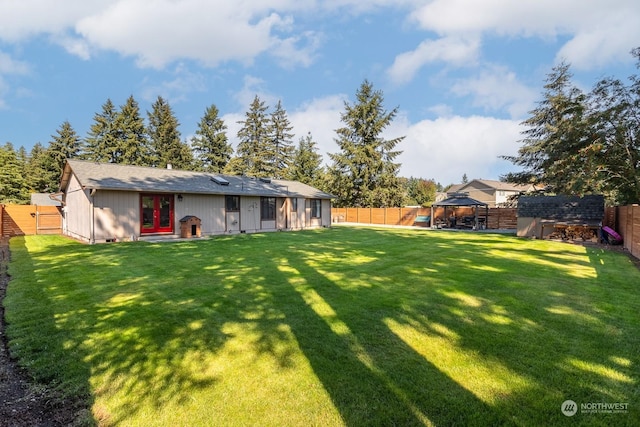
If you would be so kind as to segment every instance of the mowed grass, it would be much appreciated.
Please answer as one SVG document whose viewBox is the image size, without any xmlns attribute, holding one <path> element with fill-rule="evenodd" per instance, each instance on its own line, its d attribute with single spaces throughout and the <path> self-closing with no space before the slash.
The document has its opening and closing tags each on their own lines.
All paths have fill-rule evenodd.
<svg viewBox="0 0 640 427">
<path fill-rule="evenodd" d="M 140 242 L 87 246 L 54 235 L 11 239 L 11 281 L 5 302 L 11 351 L 38 381 L 49 383 L 68 396 L 85 396 L 92 408 L 92 418 L 100 425 L 244 426 L 483 425 L 640 425 L 640 273 L 624 254 L 574 245 L 496 235 L 412 230 L 339 227 L 313 231 L 226 236 L 203 240 L 153 244 Z M 625 413 L 579 413 L 569 418 L 561 413 L 561 403 L 569 399 L 578 403 L 628 403 Z"/>
</svg>

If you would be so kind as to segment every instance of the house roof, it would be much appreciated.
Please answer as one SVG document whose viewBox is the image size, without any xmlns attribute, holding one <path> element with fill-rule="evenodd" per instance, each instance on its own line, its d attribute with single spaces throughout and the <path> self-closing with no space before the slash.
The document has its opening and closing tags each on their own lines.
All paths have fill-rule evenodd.
<svg viewBox="0 0 640 427">
<path fill-rule="evenodd" d="M 492 189 L 504 191 L 525 192 L 531 190 L 531 185 L 514 184 L 514 183 L 499 181 L 495 180 L 479 179 L 474 179 L 466 183 L 454 185 L 449 188 L 448 192 L 454 192 L 465 191 L 465 189 L 473 184 L 480 184 L 481 189 Z"/>
<path fill-rule="evenodd" d="M 260 179 L 252 177 L 227 175 L 204 172 L 198 172 L 169 169 L 94 162 L 68 159 L 61 180 L 61 188 L 65 189 L 72 175 L 76 177 L 83 188 L 101 190 L 178 193 L 191 194 L 242 195 L 280 197 L 296 196 L 308 198 L 330 199 L 335 196 L 297 181 L 293 181 L 274 179 Z"/>
</svg>

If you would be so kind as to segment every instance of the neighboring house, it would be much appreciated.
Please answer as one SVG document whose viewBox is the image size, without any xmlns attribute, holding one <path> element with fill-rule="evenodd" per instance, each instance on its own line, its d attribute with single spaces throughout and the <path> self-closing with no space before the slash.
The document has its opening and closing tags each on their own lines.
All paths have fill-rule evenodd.
<svg viewBox="0 0 640 427">
<path fill-rule="evenodd" d="M 511 196 L 529 192 L 535 190 L 534 185 L 523 185 L 493 180 L 475 179 L 467 183 L 454 185 L 449 188 L 446 193 L 440 193 L 436 199 L 437 203 L 447 198 L 446 194 L 451 193 L 467 193 L 469 197 L 485 203 L 490 207 L 503 207 L 509 205 Z"/>
<path fill-rule="evenodd" d="M 44 206 L 56 206 L 60 207 L 62 205 L 57 194 L 43 193 L 31 193 L 30 203 L 31 205 Z"/>
<path fill-rule="evenodd" d="M 89 243 L 143 239 L 149 236 L 180 237 L 180 219 L 197 217 L 199 221 L 198 235 L 208 235 L 327 227 L 331 225 L 331 203 L 332 195 L 296 181 L 275 180 L 197 172 L 71 160 L 67 160 L 61 180 L 64 219 L 63 234 Z"/>
</svg>

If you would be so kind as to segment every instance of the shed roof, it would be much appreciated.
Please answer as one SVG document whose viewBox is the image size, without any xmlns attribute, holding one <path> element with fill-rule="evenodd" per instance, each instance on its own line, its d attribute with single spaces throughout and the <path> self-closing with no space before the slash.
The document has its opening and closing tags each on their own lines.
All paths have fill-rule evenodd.
<svg viewBox="0 0 640 427">
<path fill-rule="evenodd" d="M 449 197 L 447 199 L 434 203 L 433 202 L 433 206 L 488 206 L 487 203 L 482 202 L 472 198 L 465 194 L 457 194 L 449 194 Z"/>
<path fill-rule="evenodd" d="M 169 169 L 94 162 L 68 159 L 61 180 L 61 188 L 64 189 L 72 175 L 76 177 L 83 188 L 102 190 L 179 193 L 192 194 L 244 195 L 275 197 L 287 197 L 296 196 L 308 198 L 331 199 L 335 196 L 297 181 L 273 179 L 260 179 L 252 177 L 227 175 L 204 172 L 198 172 Z M 221 176 L 224 180 L 214 179 Z M 229 184 L 220 184 L 226 180 Z"/>
</svg>

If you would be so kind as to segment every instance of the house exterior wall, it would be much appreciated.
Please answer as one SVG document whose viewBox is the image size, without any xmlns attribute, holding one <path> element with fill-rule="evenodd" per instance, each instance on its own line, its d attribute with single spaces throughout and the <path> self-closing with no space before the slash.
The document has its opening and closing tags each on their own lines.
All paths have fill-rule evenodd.
<svg viewBox="0 0 640 427">
<path fill-rule="evenodd" d="M 489 207 L 495 207 L 497 202 L 496 189 L 488 187 L 483 183 L 479 181 L 474 180 L 464 187 L 461 191 L 468 192 L 469 197 L 488 204 Z"/>
<path fill-rule="evenodd" d="M 262 228 L 260 210 L 260 197 L 242 196 L 240 198 L 240 231 L 249 233 L 258 231 Z M 274 225 L 275 227 L 275 220 Z"/>
<path fill-rule="evenodd" d="M 63 226 L 63 234 L 83 241 L 90 241 L 91 235 L 91 227 L 92 221 L 91 206 L 89 190 L 84 190 L 75 176 L 72 174 L 66 189 L 64 189 Z"/>
<path fill-rule="evenodd" d="M 261 221 L 260 205 L 261 198 L 256 196 L 240 196 L 240 212 L 226 212 L 224 195 L 207 195 L 183 194 L 181 200 L 174 194 L 173 232 L 169 235 L 180 236 L 180 219 L 188 215 L 197 216 L 201 221 L 201 236 L 229 233 L 271 231 L 283 229 L 295 230 L 318 227 L 328 227 L 331 223 L 331 200 L 321 200 L 321 217 L 311 219 L 311 199 L 297 198 L 297 209 L 293 209 L 293 198 L 276 198 L 276 220 Z M 141 237 L 141 193 L 134 191 L 119 191 L 97 190 L 92 197 L 89 189 L 82 189 L 76 178 L 72 177 L 65 192 L 65 202 L 63 231 L 65 235 L 87 242 L 94 243 L 134 240 Z"/>
<path fill-rule="evenodd" d="M 135 192 L 111 191 L 97 191 L 93 197 L 94 235 L 95 242 L 100 242 L 114 239 L 118 241 L 126 240 L 134 238 L 140 234 L 140 202 L 139 193 Z"/>
<path fill-rule="evenodd" d="M 177 197 L 174 201 L 174 232 L 177 234 L 180 228 L 179 220 L 188 215 L 192 215 L 198 217 L 201 221 L 201 235 L 208 235 L 221 234 L 226 232 L 225 201 L 225 196 L 185 194 L 181 202 Z"/>
<path fill-rule="evenodd" d="M 303 198 L 288 198 L 289 207 L 288 205 L 289 213 L 289 229 L 296 230 L 305 228 L 307 223 L 306 218 L 305 199 Z M 294 207 L 293 200 L 297 200 L 297 205 L 295 210 Z"/>
<path fill-rule="evenodd" d="M 324 227 L 330 227 L 331 225 L 331 202 L 332 201 L 324 199 L 326 200 L 322 200 L 322 215 L 321 220 L 319 226 Z"/>
</svg>

